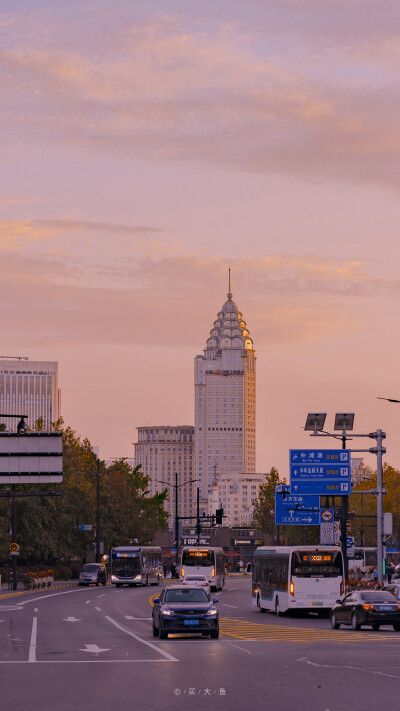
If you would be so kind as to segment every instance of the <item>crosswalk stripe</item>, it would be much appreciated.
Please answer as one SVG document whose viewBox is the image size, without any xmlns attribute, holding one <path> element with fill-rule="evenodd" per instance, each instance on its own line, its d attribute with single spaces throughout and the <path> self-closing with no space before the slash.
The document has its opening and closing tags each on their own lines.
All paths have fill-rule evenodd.
<svg viewBox="0 0 400 711">
<path fill-rule="evenodd" d="M 329 641 L 330 643 L 357 642 L 361 641 L 360 634 L 337 630 L 339 631 L 329 629 L 325 630 L 303 629 L 296 627 L 290 627 L 247 622 L 226 618 L 220 619 L 220 632 L 225 635 L 248 641 L 289 641 L 300 642 Z M 361 637 L 363 641 L 400 641 L 400 635 L 367 634 L 369 635 Z"/>
</svg>

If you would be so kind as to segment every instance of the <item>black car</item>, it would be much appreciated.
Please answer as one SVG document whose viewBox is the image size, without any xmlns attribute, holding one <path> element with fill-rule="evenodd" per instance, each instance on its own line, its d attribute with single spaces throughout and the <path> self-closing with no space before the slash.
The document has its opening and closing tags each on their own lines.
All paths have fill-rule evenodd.
<svg viewBox="0 0 400 711">
<path fill-rule="evenodd" d="M 205 591 L 199 586 L 177 586 L 165 587 L 158 597 L 153 600 L 152 623 L 154 636 L 159 636 L 160 639 L 166 639 L 169 633 L 200 633 L 215 639 L 219 637 L 219 618 L 217 609 L 213 605 L 218 601 L 218 597 L 211 600 Z"/>
<path fill-rule="evenodd" d="M 333 629 L 339 629 L 341 624 L 350 625 L 355 630 L 359 630 L 361 626 L 366 625 L 371 626 L 373 630 L 378 630 L 381 625 L 393 625 L 394 631 L 400 631 L 400 606 L 394 596 L 389 592 L 381 590 L 368 590 L 364 591 L 354 591 L 349 593 L 341 600 L 337 600 L 330 613 L 331 625 Z"/>
</svg>

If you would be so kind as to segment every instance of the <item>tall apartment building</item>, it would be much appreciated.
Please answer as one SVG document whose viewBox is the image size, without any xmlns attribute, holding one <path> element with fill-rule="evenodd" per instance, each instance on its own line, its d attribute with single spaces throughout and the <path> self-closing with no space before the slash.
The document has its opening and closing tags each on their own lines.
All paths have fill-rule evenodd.
<svg viewBox="0 0 400 711">
<path fill-rule="evenodd" d="M 61 392 L 58 387 L 58 363 L 51 361 L 31 361 L 26 357 L 8 357 L 0 356 L 0 413 L 4 415 L 12 414 L 17 415 L 27 415 L 26 425 L 32 427 L 40 416 L 43 420 L 45 429 L 50 429 L 50 425 L 60 417 L 61 411 Z M 7 430 L 15 431 L 18 420 L 14 418 L 1 417 L 0 422 L 5 423 Z"/>
<path fill-rule="evenodd" d="M 222 474 L 212 486 L 212 491 L 209 497 L 208 508 L 210 514 L 215 514 L 216 510 L 222 505 L 224 513 L 223 525 L 233 527 L 238 526 L 240 527 L 252 525 L 254 508 L 253 501 L 258 498 L 260 485 L 266 482 L 266 474 L 258 473 L 239 473 L 234 475 Z"/>
<path fill-rule="evenodd" d="M 175 473 L 177 473 L 178 493 L 178 516 L 189 516 L 196 515 L 196 503 L 197 499 L 195 492 L 196 483 L 190 481 L 194 479 L 193 472 L 194 442 L 194 427 L 189 425 L 183 426 L 154 426 L 138 427 L 138 442 L 134 444 L 134 455 L 135 466 L 141 465 L 141 471 L 150 478 L 149 484 L 150 496 L 168 487 L 169 496 L 165 504 L 165 510 L 170 514 L 169 527 L 173 530 L 175 511 Z"/>
<path fill-rule="evenodd" d="M 208 509 L 208 498 L 218 475 L 234 475 L 240 472 L 254 472 L 256 464 L 256 359 L 252 340 L 242 314 L 232 299 L 231 287 L 229 278 L 229 290 L 226 301 L 213 324 L 203 355 L 196 356 L 194 366 L 195 402 L 195 478 L 200 479 L 201 501 L 203 509 Z"/>
</svg>

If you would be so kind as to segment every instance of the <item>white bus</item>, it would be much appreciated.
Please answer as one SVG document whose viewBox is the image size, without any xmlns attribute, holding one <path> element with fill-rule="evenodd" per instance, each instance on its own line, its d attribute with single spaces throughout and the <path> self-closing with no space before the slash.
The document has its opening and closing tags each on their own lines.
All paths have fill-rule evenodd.
<svg viewBox="0 0 400 711">
<path fill-rule="evenodd" d="M 363 575 L 370 573 L 377 567 L 377 548 L 371 547 L 361 547 L 355 546 L 353 550 L 354 551 L 352 555 L 348 555 L 348 564 L 349 570 L 356 574 L 358 570 Z"/>
<path fill-rule="evenodd" d="M 220 590 L 224 586 L 225 580 L 225 558 L 223 548 L 204 546 L 186 546 L 182 548 L 181 556 L 180 577 L 182 581 L 186 575 L 201 574 L 206 576 L 210 584 L 210 589 Z"/>
<path fill-rule="evenodd" d="M 120 546 L 111 549 L 111 583 L 119 587 L 126 585 L 132 586 L 141 585 L 158 584 L 163 577 L 162 556 L 162 551 L 160 547 L 146 546 Z"/>
<path fill-rule="evenodd" d="M 343 570 L 343 562 L 341 550 L 335 546 L 263 546 L 256 549 L 253 557 L 252 596 L 252 606 L 259 608 L 261 612 L 272 611 L 279 615 L 291 610 L 298 609 L 306 611 L 316 611 L 322 616 L 327 616 L 339 597 L 343 595 L 345 590 Z"/>
</svg>

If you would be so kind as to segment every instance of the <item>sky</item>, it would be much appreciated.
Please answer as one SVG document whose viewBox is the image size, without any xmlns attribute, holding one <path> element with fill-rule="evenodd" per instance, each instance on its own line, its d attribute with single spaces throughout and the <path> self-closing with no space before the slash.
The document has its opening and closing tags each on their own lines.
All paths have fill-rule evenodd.
<svg viewBox="0 0 400 711">
<path fill-rule="evenodd" d="M 191 0 L 47 0 L 0 0 L 0 318 L 2 355 L 58 361 L 64 421 L 100 448 L 100 457 L 132 457 L 137 426 L 194 424 L 193 358 L 204 349 L 209 332 L 228 292 L 228 270 L 231 266 L 233 298 L 247 323 L 257 355 L 257 471 L 268 471 L 273 465 L 286 477 L 290 448 L 315 446 L 303 429 L 308 412 L 327 412 L 326 429 L 332 432 L 335 412 L 355 412 L 355 434 L 381 429 L 387 433 L 385 461 L 400 469 L 400 406 L 376 399 L 380 396 L 399 399 L 400 211 L 400 6 L 397 0 Z M 368 449 L 375 441 L 354 438 L 349 446 Z M 375 467 L 376 457 L 367 453 L 365 462 Z"/>
</svg>

